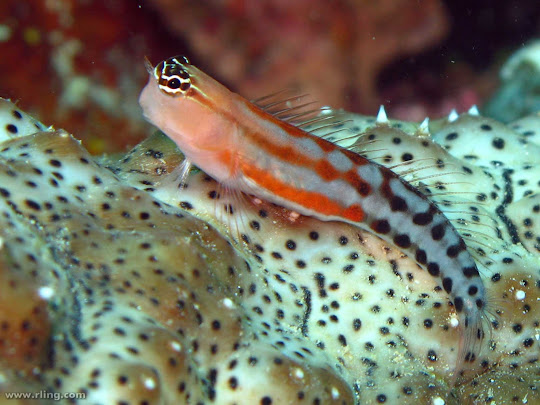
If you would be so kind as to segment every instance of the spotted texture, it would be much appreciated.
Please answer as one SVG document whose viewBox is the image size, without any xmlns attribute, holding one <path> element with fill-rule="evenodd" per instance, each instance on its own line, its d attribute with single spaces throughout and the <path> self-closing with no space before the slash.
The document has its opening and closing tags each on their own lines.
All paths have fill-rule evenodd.
<svg viewBox="0 0 540 405">
<path fill-rule="evenodd" d="M 533 244 L 522 244 L 520 238 L 527 226 L 514 219 L 522 211 L 511 204 L 527 204 L 533 228 L 539 222 L 532 196 L 522 197 L 513 194 L 514 180 L 501 169 L 455 158 L 425 135 L 374 124 L 352 147 L 391 167 L 435 201 L 462 234 L 480 266 L 480 272 L 498 315 L 485 341 L 478 360 L 467 369 L 448 398 L 459 337 L 455 311 L 443 286 L 398 249 L 389 246 L 371 233 L 349 225 L 303 217 L 254 198 L 240 198 L 226 191 L 201 171 L 193 171 L 181 192 L 166 176 L 182 159 L 173 144 L 160 134 L 151 137 L 119 160 L 106 157 L 92 159 L 74 138 L 61 131 L 16 137 L 0 144 L 0 268 L 2 280 L 20 286 L 11 290 L 10 301 L 19 303 L 17 311 L 0 311 L 0 335 L 3 347 L 17 347 L 10 357 L 3 355 L 0 390 L 10 391 L 15 387 L 87 392 L 90 403 L 261 403 L 429 403 L 444 397 L 447 403 L 538 401 L 540 261 Z M 367 119 L 350 115 L 353 121 L 340 136 L 346 137 Z M 235 225 L 247 242 L 234 243 L 226 227 Z M 20 331 L 18 335 L 2 332 L 2 328 Z"/>
<path fill-rule="evenodd" d="M 8 100 L 0 98 L 0 121 L 1 125 L 0 130 L 0 142 L 10 139 L 34 133 L 38 131 L 46 131 L 47 127 L 20 109 Z"/>
</svg>

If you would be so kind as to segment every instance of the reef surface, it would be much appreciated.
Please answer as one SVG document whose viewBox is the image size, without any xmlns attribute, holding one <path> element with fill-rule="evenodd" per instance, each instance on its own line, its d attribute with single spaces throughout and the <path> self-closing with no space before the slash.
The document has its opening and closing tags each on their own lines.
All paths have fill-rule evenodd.
<svg viewBox="0 0 540 405">
<path fill-rule="evenodd" d="M 182 190 L 167 176 L 183 159 L 172 141 L 157 132 L 125 155 L 92 157 L 71 134 L 42 125 L 9 101 L 1 99 L 0 114 L 0 392 L 83 392 L 89 404 L 217 403 L 222 404 L 379 404 L 540 403 L 540 365 L 540 115 L 532 115 L 506 125 L 471 112 L 420 125 L 401 121 L 387 121 L 336 111 L 336 125 L 314 133 L 328 137 L 394 170 L 437 202 L 465 239 L 480 268 L 494 314 L 478 360 L 452 383 L 460 334 L 456 314 L 445 291 L 412 260 L 373 235 L 346 224 L 316 221 L 252 197 L 235 198 L 202 172 L 193 170 Z"/>
</svg>

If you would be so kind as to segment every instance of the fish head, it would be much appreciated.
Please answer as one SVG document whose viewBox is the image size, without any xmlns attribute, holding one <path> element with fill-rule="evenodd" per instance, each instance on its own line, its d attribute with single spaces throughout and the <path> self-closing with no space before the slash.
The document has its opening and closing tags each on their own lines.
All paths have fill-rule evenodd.
<svg viewBox="0 0 540 405">
<path fill-rule="evenodd" d="M 149 73 L 148 83 L 142 91 L 139 100 L 145 118 L 173 140 L 188 159 L 211 175 L 224 180 L 231 175 L 231 153 L 237 141 L 238 127 L 234 111 L 234 99 L 238 96 L 190 63 L 185 56 L 175 56 L 162 61 L 154 67 L 146 60 L 146 67 Z"/>
</svg>

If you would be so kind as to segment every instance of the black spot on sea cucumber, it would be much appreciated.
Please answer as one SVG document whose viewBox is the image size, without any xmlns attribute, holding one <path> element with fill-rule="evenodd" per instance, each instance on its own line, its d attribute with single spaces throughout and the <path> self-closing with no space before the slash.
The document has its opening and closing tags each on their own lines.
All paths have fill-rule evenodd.
<svg viewBox="0 0 540 405">
<path fill-rule="evenodd" d="M 414 158 L 412 154 L 408 153 L 404 153 L 401 158 L 403 162 L 404 161 L 410 161 L 414 159 L 412 158 Z"/>
<path fill-rule="evenodd" d="M 266 397 L 261 398 L 260 404 L 263 405 L 271 405 L 272 403 L 272 398 L 268 396 L 264 396 Z"/>
<path fill-rule="evenodd" d="M 41 206 L 37 203 L 34 201 L 30 200 L 26 200 L 25 203 L 28 207 L 32 209 L 37 211 L 41 210 Z"/>
<path fill-rule="evenodd" d="M 505 145 L 505 141 L 501 138 L 496 138 L 492 141 L 492 145 L 497 149 L 503 149 Z"/>
<path fill-rule="evenodd" d="M 432 362 L 436 362 L 437 360 L 437 356 L 436 352 L 432 349 L 430 349 L 427 354 L 427 358 Z"/>
<path fill-rule="evenodd" d="M 346 273 L 349 273 L 353 271 L 354 269 L 354 265 L 350 264 L 348 265 L 347 265 L 343 267 L 343 271 Z"/>
<path fill-rule="evenodd" d="M 179 206 L 184 209 L 189 210 L 193 209 L 193 208 L 192 204 L 186 201 L 181 201 L 183 202 L 180 202 Z"/>
<path fill-rule="evenodd" d="M 530 347 L 532 346 L 534 342 L 532 338 L 528 338 L 527 340 L 526 338 L 523 342 L 524 347 Z"/>
<path fill-rule="evenodd" d="M 260 230 L 260 225 L 258 221 L 257 221 L 254 220 L 250 222 L 250 227 L 255 230 L 257 231 Z"/>
<path fill-rule="evenodd" d="M 347 344 L 346 337 L 344 335 L 340 334 L 338 337 L 338 339 L 342 346 L 347 346 Z"/>
</svg>

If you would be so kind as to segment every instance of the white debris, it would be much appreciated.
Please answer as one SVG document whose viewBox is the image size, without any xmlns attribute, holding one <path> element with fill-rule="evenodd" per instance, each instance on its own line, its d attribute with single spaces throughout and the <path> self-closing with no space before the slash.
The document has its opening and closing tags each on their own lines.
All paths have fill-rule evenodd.
<svg viewBox="0 0 540 405">
<path fill-rule="evenodd" d="M 55 291 L 51 287 L 45 286 L 38 288 L 38 295 L 45 300 L 49 300 L 50 299 L 54 296 Z"/>
<path fill-rule="evenodd" d="M 226 308 L 231 309 L 235 307 L 235 305 L 231 299 L 227 298 L 226 298 L 222 300 L 223 304 Z"/>
<path fill-rule="evenodd" d="M 145 378 L 143 382 L 145 387 L 149 390 L 154 390 L 156 387 L 156 382 L 154 378 Z"/>
<path fill-rule="evenodd" d="M 170 344 L 171 348 L 176 352 L 181 352 L 182 348 L 182 346 L 179 342 L 175 341 L 171 341 Z"/>
<path fill-rule="evenodd" d="M 445 403 L 446 403 L 444 399 L 440 397 L 436 397 L 432 399 L 432 405 L 445 405 Z"/>
<path fill-rule="evenodd" d="M 294 377 L 296 377 L 298 379 L 303 379 L 304 377 L 304 373 L 302 369 L 300 368 L 296 368 L 294 371 Z"/>
</svg>

